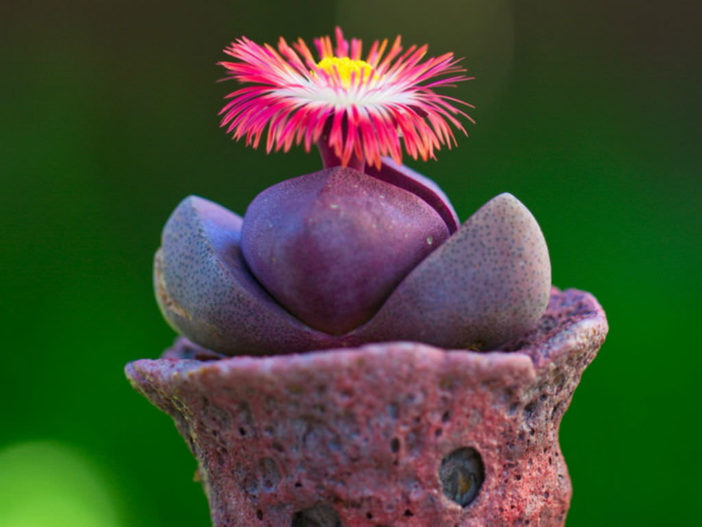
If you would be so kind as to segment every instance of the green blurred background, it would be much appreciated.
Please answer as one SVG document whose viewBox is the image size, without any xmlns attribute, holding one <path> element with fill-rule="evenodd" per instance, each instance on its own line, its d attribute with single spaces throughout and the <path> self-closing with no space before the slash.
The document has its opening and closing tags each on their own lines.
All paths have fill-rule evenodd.
<svg viewBox="0 0 702 527">
<path fill-rule="evenodd" d="M 587 371 L 562 426 L 562 443 L 575 489 L 567 527 L 699 525 L 699 512 L 692 504 L 700 495 L 700 385 L 699 320 L 702 315 L 700 220 L 702 9 L 697 1 L 574 0 L 429 2 L 361 0 L 252 2 L 3 0 L 0 4 L 0 213 L 0 318 L 4 330 L 0 379 L 0 524 L 4 527 L 188 527 L 209 525 L 206 500 L 193 478 L 195 464 L 170 420 L 130 389 L 121 370 L 128 360 L 157 356 L 173 339 L 151 296 L 151 259 L 164 221 L 181 198 L 194 192 L 241 212 L 259 191 L 279 180 L 318 169 L 317 154 L 266 155 L 232 142 L 219 128 L 216 114 L 232 84 L 219 84 L 221 49 L 239 34 L 274 43 L 278 36 L 313 38 L 341 25 L 347 33 L 368 39 L 402 34 L 406 43 L 428 43 L 435 54 L 453 49 L 477 78 L 453 91 L 478 106 L 469 139 L 459 138 L 460 148 L 439 153 L 439 162 L 412 165 L 435 179 L 449 194 L 463 220 L 493 195 L 509 190 L 538 217 L 550 247 L 555 285 L 590 290 L 608 312 L 611 330 L 600 356 Z"/>
</svg>

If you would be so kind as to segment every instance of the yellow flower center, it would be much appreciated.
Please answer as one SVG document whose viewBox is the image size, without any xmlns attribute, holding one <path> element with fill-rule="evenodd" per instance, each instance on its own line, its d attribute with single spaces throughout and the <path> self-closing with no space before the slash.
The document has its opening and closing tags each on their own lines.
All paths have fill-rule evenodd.
<svg viewBox="0 0 702 527">
<path fill-rule="evenodd" d="M 357 81 L 362 78 L 367 79 L 378 77 L 373 71 L 373 67 L 366 61 L 358 59 L 351 59 L 348 57 L 338 57 L 333 56 L 324 58 L 317 63 L 317 67 L 332 75 L 334 71 L 337 71 L 343 87 L 350 88 L 352 74 Z"/>
</svg>

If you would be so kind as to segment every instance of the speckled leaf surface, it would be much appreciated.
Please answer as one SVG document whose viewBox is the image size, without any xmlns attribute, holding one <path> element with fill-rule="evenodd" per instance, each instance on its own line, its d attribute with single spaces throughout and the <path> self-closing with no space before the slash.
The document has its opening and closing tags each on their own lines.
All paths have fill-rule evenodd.
<svg viewBox="0 0 702 527">
<path fill-rule="evenodd" d="M 371 321 L 356 332 L 365 339 L 418 341 L 446 347 L 481 349 L 491 349 L 532 329 L 546 308 L 551 284 L 550 262 L 544 237 L 535 219 L 524 205 L 512 195 L 506 193 L 495 197 L 470 217 L 453 236 L 413 270 L 395 290 Z"/>
<path fill-rule="evenodd" d="M 240 244 L 241 218 L 223 207 L 202 198 L 191 196 L 182 201 L 168 220 L 162 235 L 162 246 L 155 258 L 155 279 L 156 297 L 166 318 L 178 331 L 202 345 L 224 353 L 266 354 L 285 349 L 294 352 L 328 345 L 328 337 L 306 327 L 280 307 L 260 286 L 248 271 L 241 255 Z"/>
</svg>

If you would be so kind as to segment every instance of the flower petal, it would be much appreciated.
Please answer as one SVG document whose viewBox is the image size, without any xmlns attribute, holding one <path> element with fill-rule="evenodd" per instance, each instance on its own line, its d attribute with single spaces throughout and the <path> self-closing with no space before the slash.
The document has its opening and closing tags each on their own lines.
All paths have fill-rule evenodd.
<svg viewBox="0 0 702 527">
<path fill-rule="evenodd" d="M 525 206 L 512 195 L 505 193 L 492 199 L 467 220 L 463 226 L 410 273 L 398 286 L 371 321 L 351 334 L 365 341 L 411 340 L 451 348 L 493 349 L 533 328 L 547 307 L 551 283 L 551 268 L 546 243 L 537 222 Z"/>
<path fill-rule="evenodd" d="M 199 344 L 225 354 L 279 354 L 323 348 L 331 345 L 328 337 L 307 327 L 281 308 L 260 286 L 246 268 L 239 245 L 242 220 L 239 216 L 216 204 L 195 196 L 190 196 L 181 202 L 168 220 L 162 235 L 162 247 L 155 256 L 154 278 L 157 300 L 166 318 L 177 331 Z"/>
</svg>

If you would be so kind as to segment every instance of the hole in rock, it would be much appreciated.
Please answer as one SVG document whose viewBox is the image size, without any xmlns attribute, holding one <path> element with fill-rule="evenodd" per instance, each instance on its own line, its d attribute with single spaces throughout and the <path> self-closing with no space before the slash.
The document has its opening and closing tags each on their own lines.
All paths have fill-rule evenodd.
<svg viewBox="0 0 702 527">
<path fill-rule="evenodd" d="M 400 446 L 399 438 L 395 437 L 390 441 L 391 451 L 396 454 L 399 450 Z"/>
<path fill-rule="evenodd" d="M 558 402 L 554 407 L 551 414 L 551 418 L 552 420 L 555 419 L 558 414 L 560 414 L 562 405 L 563 404 L 562 402 Z"/>
<path fill-rule="evenodd" d="M 465 508 L 476 499 L 485 476 L 484 467 L 480 454 L 474 448 L 464 447 L 454 451 L 442 459 L 439 471 L 439 476 L 444 494 L 450 499 Z"/>
<path fill-rule="evenodd" d="M 329 504 L 321 503 L 314 506 L 295 513 L 292 519 L 291 527 L 343 527 L 339 518 L 335 510 Z"/>
<path fill-rule="evenodd" d="M 531 401 L 525 406 L 524 411 L 524 417 L 527 419 L 531 419 L 534 415 L 537 409 L 538 402 L 536 399 Z"/>
<path fill-rule="evenodd" d="M 264 458 L 259 461 L 259 469 L 261 481 L 261 485 L 264 490 L 271 492 L 276 488 L 281 478 L 281 473 L 275 461 L 270 458 Z"/>
</svg>

